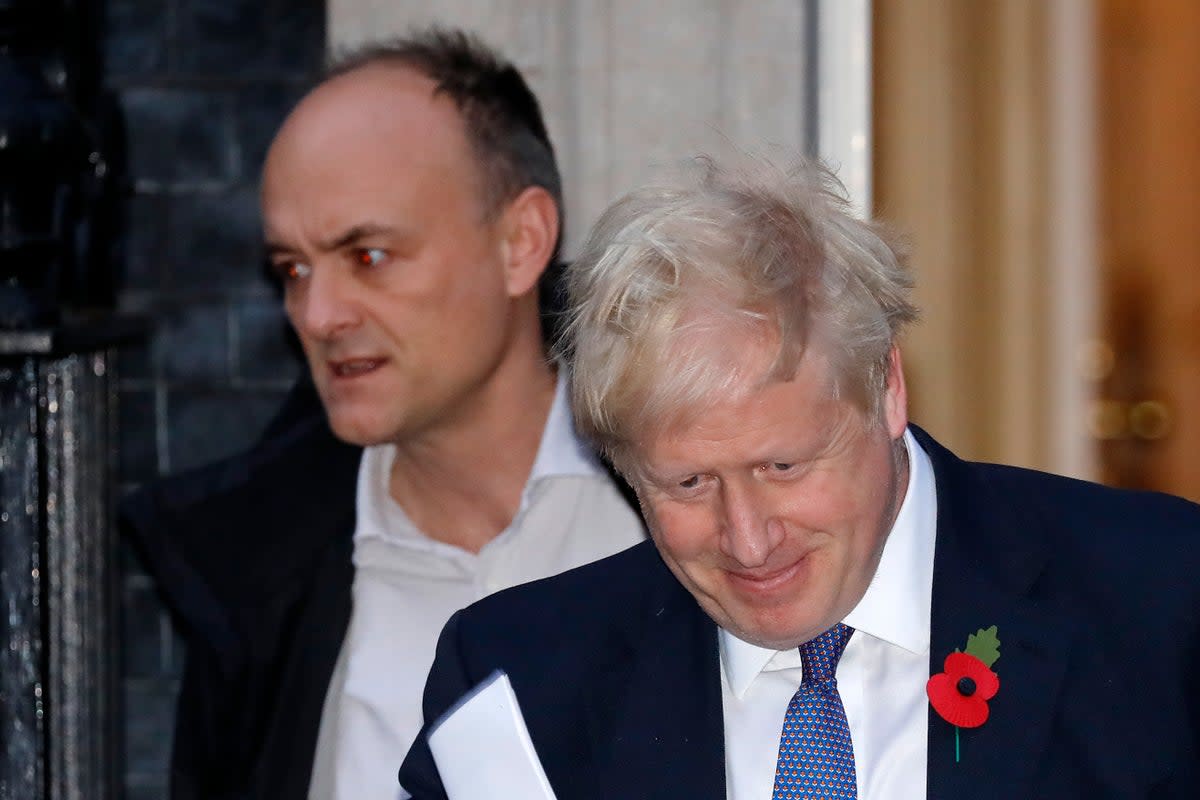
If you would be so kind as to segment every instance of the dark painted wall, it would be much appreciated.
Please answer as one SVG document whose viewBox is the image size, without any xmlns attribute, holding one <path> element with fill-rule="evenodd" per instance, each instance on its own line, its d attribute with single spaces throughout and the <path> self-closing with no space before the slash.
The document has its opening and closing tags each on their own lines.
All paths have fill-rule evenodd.
<svg viewBox="0 0 1200 800">
<path fill-rule="evenodd" d="M 119 363 L 121 418 L 118 473 L 122 489 L 242 450 L 260 432 L 301 367 L 286 345 L 279 303 L 261 275 L 256 183 L 266 145 L 321 58 L 325 34 L 325 0 L 106 0 L 104 83 L 118 95 L 128 133 L 129 206 L 126 275 L 119 299 L 121 309 L 147 313 L 156 326 L 149 342 L 124 353 Z M 174 703 L 184 653 L 152 585 L 131 551 L 122 543 L 123 684 L 125 697 L 125 782 L 130 800 L 164 799 Z"/>
</svg>

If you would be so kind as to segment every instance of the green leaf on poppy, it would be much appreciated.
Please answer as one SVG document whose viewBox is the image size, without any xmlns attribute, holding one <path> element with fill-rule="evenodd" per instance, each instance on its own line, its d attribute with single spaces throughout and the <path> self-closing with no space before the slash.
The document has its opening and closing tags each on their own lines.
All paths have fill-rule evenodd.
<svg viewBox="0 0 1200 800">
<path fill-rule="evenodd" d="M 1000 656 L 1000 641 L 997 636 L 997 626 L 993 625 L 988 628 L 979 630 L 974 634 L 968 636 L 966 652 L 978 658 L 989 668 Z"/>
</svg>

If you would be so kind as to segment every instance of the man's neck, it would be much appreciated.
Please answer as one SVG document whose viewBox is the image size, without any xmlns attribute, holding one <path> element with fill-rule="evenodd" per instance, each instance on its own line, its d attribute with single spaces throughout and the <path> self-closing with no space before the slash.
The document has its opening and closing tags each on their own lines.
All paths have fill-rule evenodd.
<svg viewBox="0 0 1200 800">
<path fill-rule="evenodd" d="M 524 487 L 532 470 L 555 394 L 556 377 L 552 366 L 539 359 L 524 369 L 508 369 L 506 374 L 495 375 L 473 405 L 456 418 L 454 423 L 398 444 L 389 482 L 389 492 L 417 528 L 431 538 L 475 553 L 510 525 L 519 508 Z"/>
</svg>

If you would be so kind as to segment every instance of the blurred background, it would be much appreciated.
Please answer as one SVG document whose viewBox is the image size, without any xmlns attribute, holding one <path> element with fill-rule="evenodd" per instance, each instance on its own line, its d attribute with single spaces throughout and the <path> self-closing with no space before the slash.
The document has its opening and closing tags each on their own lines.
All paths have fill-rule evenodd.
<svg viewBox="0 0 1200 800">
<path fill-rule="evenodd" d="M 82 19 L 72 36 L 92 42 L 93 60 L 77 68 L 114 107 L 111 191 L 123 214 L 112 235 L 90 250 L 96 270 L 114 268 L 108 305 L 147 320 L 146 335 L 118 348 L 113 384 L 118 414 L 114 444 L 116 492 L 239 451 L 258 435 L 302 367 L 288 346 L 279 302 L 261 276 L 256 183 L 265 147 L 326 50 L 433 20 L 472 28 L 515 58 L 542 100 L 563 171 L 568 207 L 568 256 L 604 205 L 660 167 L 696 151 L 774 147 L 817 153 L 838 167 L 858 205 L 890 221 L 908 236 L 924 318 L 904 344 L 914 420 L 966 457 L 1015 463 L 1131 487 L 1158 489 L 1200 500 L 1200 71 L 1200 3 L 1185 0 L 601 0 L 100 0 L 63 4 Z M 119 545 L 121 751 L 116 780 L 132 800 L 165 798 L 174 701 L 183 655 L 171 623 L 133 553 Z"/>
<path fill-rule="evenodd" d="M 972 457 L 1018 463 L 1129 487 L 1157 489 L 1200 500 L 1200 272 L 1200 146 L 1200 4 L 1183 0 L 1082 0 L 967 2 L 952 0 L 880 0 L 873 7 L 874 208 L 910 233 L 925 321 L 909 339 L 916 419 Z"/>
</svg>

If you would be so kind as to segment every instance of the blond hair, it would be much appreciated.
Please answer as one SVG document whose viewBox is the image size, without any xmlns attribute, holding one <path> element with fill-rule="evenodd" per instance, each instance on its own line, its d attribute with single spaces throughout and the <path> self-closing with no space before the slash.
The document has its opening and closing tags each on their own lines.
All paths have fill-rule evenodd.
<svg viewBox="0 0 1200 800">
<path fill-rule="evenodd" d="M 620 465 L 628 447 L 641 433 L 752 386 L 754 381 L 790 379 L 809 344 L 817 337 L 833 369 L 834 391 L 849 397 L 868 413 L 877 415 L 886 380 L 889 353 L 903 326 L 917 318 L 904 251 L 881 225 L 854 216 L 838 178 L 820 163 L 803 159 L 786 168 L 759 157 L 728 168 L 700 156 L 681 181 L 635 189 L 608 208 L 592 229 L 581 255 L 567 270 L 568 316 L 560 351 L 573 367 L 572 394 L 579 429 Z M 765 374 L 748 374 L 753 365 L 722 349 L 723 334 L 756 329 L 768 332 L 778 350 Z"/>
</svg>

